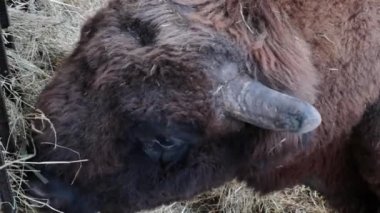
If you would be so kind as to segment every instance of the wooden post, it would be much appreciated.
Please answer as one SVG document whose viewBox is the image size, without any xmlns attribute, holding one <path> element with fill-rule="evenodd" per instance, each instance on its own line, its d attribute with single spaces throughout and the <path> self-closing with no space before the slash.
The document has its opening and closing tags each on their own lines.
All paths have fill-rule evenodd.
<svg viewBox="0 0 380 213">
<path fill-rule="evenodd" d="M 0 21 L 2 28 L 6 28 L 9 27 L 10 24 L 9 19 L 8 13 L 6 8 L 6 4 L 5 0 L 0 0 Z"/>
<path fill-rule="evenodd" d="M 8 68 L 7 55 L 6 55 L 4 43 L 2 37 L 2 33 L 1 28 L 2 30 L 2 25 L 0 21 L 0 74 L 2 77 L 6 77 L 7 76 L 9 72 Z M 0 17 L 2 16 L 2 12 L 0 9 Z M 0 6 L 1 4 L 1 2 L 4 0 L 0 0 Z M 1 7 L 0 8 L 1 10 Z"/>
<path fill-rule="evenodd" d="M 4 28 L 8 28 L 10 26 L 10 22 L 7 9 L 6 2 L 5 0 L 0 0 L 0 25 L 2 26 L 3 30 Z M 9 35 L 10 36 L 5 36 L 8 42 L 9 43 L 3 45 L 7 47 L 8 48 L 12 48 L 14 49 L 13 37 Z"/>
<path fill-rule="evenodd" d="M 14 201 L 10 184 L 9 179 L 6 168 L 0 170 L 0 202 L 1 206 L 0 210 L 4 213 L 14 213 Z M 3 166 L 5 163 L 3 152 L 3 147 L 8 147 L 7 143 L 10 137 L 10 132 L 7 112 L 4 99 L 2 88 L 0 88 L 0 140 L 3 146 L 0 147 L 0 166 Z M 0 0 L 0 75 L 5 77 L 9 72 L 7 60 L 7 56 L 5 51 L 5 47 L 2 38 L 2 31 L 1 29 L 9 26 L 9 20 L 7 12 L 5 0 Z"/>
</svg>

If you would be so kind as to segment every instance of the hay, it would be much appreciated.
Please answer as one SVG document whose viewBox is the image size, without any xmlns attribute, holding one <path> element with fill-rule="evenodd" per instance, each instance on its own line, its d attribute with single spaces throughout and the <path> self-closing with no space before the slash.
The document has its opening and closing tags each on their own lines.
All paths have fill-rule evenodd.
<svg viewBox="0 0 380 213">
<path fill-rule="evenodd" d="M 64 56 L 68 54 L 72 49 L 79 36 L 79 29 L 86 18 L 93 14 L 95 10 L 106 2 L 99 0 L 30 0 L 26 2 L 22 0 L 13 0 L 9 3 L 13 6 L 9 11 L 12 26 L 4 33 L 13 35 L 15 39 L 16 50 L 8 50 L 10 67 L 13 72 L 7 79 L 0 79 L 0 84 L 4 86 L 10 95 L 6 101 L 10 118 L 11 131 L 16 141 L 22 141 L 29 138 L 30 127 L 25 119 L 41 115 L 31 113 L 37 96 L 46 84 Z M 142 211 L 146 213 L 181 212 L 224 212 L 228 213 L 239 212 L 329 212 L 319 195 L 307 188 L 302 186 L 275 193 L 268 196 L 260 197 L 239 183 L 229 183 L 224 186 L 201 195 L 189 202 L 178 202 L 149 211 Z M 8 172 L 10 176 L 18 212 L 36 212 L 37 207 L 45 205 L 46 201 L 34 199 L 26 196 L 20 185 L 27 182 L 25 171 L 33 170 L 32 164 L 25 163 L 34 155 L 27 154 L 22 144 L 18 143 L 20 150 L 16 153 L 5 153 Z"/>
<path fill-rule="evenodd" d="M 188 202 L 177 202 L 167 206 L 163 206 L 152 211 L 143 211 L 140 213 L 163 213 L 170 212 L 175 213 L 179 212 L 184 213 L 205 212 L 220 213 L 218 212 L 229 213 L 282 213 L 286 212 L 299 213 L 322 213 L 333 212 L 327 208 L 325 203 L 321 197 L 315 192 L 303 186 L 296 187 L 293 189 L 288 189 L 265 196 L 256 195 L 253 190 L 246 188 L 243 184 L 232 182 L 209 192 L 207 192 Z"/>
</svg>

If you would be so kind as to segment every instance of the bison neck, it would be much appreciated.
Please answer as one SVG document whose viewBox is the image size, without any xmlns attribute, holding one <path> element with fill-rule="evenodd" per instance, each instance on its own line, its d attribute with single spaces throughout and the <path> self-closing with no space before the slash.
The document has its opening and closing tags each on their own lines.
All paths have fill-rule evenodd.
<svg viewBox="0 0 380 213">
<path fill-rule="evenodd" d="M 320 94 L 316 104 L 321 112 L 323 121 L 322 126 L 318 129 L 323 137 L 318 138 L 320 143 L 327 143 L 342 139 L 361 118 L 367 105 L 374 102 L 379 96 L 380 86 L 380 22 L 379 3 L 374 0 L 324 0 L 320 1 L 308 0 L 279 0 L 275 2 L 288 14 L 292 25 L 299 30 L 311 47 L 313 60 L 321 78 L 321 83 L 319 88 Z"/>
</svg>

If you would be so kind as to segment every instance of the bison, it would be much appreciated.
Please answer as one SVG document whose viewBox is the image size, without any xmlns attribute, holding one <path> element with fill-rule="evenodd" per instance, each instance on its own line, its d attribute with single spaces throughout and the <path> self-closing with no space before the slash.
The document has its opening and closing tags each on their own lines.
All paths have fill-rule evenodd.
<svg viewBox="0 0 380 213">
<path fill-rule="evenodd" d="M 380 117 L 379 99 L 380 85 L 380 3 L 376 0 L 112 0 L 83 26 L 79 42 L 38 98 L 37 106 L 49 120 L 33 120 L 34 129 L 39 130 L 33 135 L 37 150 L 36 161 L 75 161 L 87 159 L 83 164 L 47 165 L 39 167 L 49 181 L 45 184 L 35 180 L 30 184 L 32 194 L 50 199 L 52 206 L 66 212 L 133 212 L 180 200 L 184 200 L 234 179 L 244 182 L 263 194 L 304 183 L 322 193 L 333 207 L 341 212 L 373 212 L 379 209 L 380 195 L 379 135 Z"/>
</svg>

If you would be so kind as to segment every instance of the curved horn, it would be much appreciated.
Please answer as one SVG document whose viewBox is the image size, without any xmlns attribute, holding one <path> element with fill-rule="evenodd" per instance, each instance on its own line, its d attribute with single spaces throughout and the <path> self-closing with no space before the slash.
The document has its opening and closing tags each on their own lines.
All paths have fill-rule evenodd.
<svg viewBox="0 0 380 213">
<path fill-rule="evenodd" d="M 287 131 L 299 133 L 304 133 L 312 131 L 320 125 L 321 121 L 321 116 L 317 109 L 310 104 L 297 98 L 278 92 L 265 86 L 259 82 L 253 80 L 247 76 L 243 76 L 240 74 L 226 82 L 223 92 L 223 99 L 226 113 L 240 120 L 262 128 L 278 131 Z"/>
</svg>

